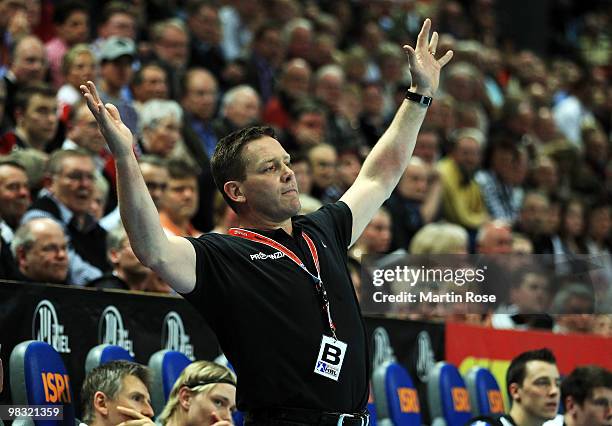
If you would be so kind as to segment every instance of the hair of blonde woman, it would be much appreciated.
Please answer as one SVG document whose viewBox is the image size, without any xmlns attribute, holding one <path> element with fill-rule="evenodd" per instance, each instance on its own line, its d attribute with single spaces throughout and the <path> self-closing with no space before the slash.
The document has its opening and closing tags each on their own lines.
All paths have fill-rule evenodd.
<svg viewBox="0 0 612 426">
<path fill-rule="evenodd" d="M 468 234 L 466 230 L 459 225 L 448 223 L 431 223 L 426 225 L 417 232 L 412 239 L 409 250 L 411 254 L 417 255 L 430 254 L 451 254 L 459 252 L 467 252 L 468 248 Z"/>
<path fill-rule="evenodd" d="M 235 374 L 228 368 L 212 362 L 206 361 L 195 361 L 187 366 L 183 371 L 175 383 L 169 395 L 168 400 L 162 412 L 158 418 L 159 424 L 166 425 L 179 408 L 179 392 L 182 387 L 186 386 L 192 391 L 196 393 L 209 393 L 218 383 L 226 383 L 236 385 L 237 380 Z"/>
</svg>

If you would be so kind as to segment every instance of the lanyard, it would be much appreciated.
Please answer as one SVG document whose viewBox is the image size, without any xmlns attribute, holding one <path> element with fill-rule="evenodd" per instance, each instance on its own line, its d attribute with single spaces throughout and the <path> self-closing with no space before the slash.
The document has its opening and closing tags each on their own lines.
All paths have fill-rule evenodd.
<svg viewBox="0 0 612 426">
<path fill-rule="evenodd" d="M 327 295 L 326 290 L 320 277 L 320 269 L 317 249 L 312 240 L 306 233 L 302 232 L 302 236 L 306 242 L 308 246 L 316 268 L 317 272 L 316 276 L 309 271 L 299 257 L 292 251 L 280 243 L 272 239 L 258 233 L 238 228 L 230 228 L 228 232 L 230 235 L 256 242 L 269 246 L 280 251 L 290 259 L 312 278 L 314 283 L 317 294 L 321 296 L 323 304 L 323 309 L 327 316 L 329 325 L 333 338 L 337 341 L 336 332 L 336 327 L 332 320 L 331 315 L 330 304 Z"/>
</svg>

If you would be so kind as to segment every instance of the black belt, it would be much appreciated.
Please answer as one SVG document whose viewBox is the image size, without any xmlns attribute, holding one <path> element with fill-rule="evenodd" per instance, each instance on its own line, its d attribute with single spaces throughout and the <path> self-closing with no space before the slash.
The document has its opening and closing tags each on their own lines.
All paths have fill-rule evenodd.
<svg viewBox="0 0 612 426">
<path fill-rule="evenodd" d="M 359 413 L 344 413 L 324 412 L 315 410 L 280 407 L 264 410 L 256 410 L 247 412 L 245 418 L 246 422 L 254 422 L 252 423 L 272 421 L 281 423 L 284 421 L 322 426 L 369 426 L 369 415 L 367 412 Z"/>
</svg>

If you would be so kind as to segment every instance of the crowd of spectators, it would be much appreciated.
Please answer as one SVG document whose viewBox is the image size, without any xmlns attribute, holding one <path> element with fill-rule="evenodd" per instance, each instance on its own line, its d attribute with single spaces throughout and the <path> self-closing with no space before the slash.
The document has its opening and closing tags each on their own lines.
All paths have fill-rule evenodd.
<svg viewBox="0 0 612 426">
<path fill-rule="evenodd" d="M 291 153 L 304 213 L 338 200 L 355 179 L 365 158 L 383 132 L 410 84 L 410 72 L 401 45 L 412 44 L 424 18 L 429 16 L 440 35 L 439 56 L 451 48 L 455 53 L 419 134 L 412 160 L 391 198 L 370 223 L 350 253 L 357 264 L 366 255 L 383 255 L 399 249 L 412 254 L 547 254 L 554 259 L 539 288 L 537 273 L 520 268 L 509 294 L 513 312 L 495 322 L 490 315 L 469 316 L 471 321 L 502 327 L 546 327 L 562 332 L 592 332 L 612 336 L 612 244 L 612 127 L 612 9 L 608 2 L 551 2 L 542 15 L 551 19 L 547 26 L 520 29 L 540 39 L 536 46 L 509 36 L 504 22 L 513 7 L 496 0 L 265 0 L 103 1 L 0 0 L 0 119 L 0 224 L 2 252 L 1 273 L 4 278 L 151 291 L 172 291 L 163 281 L 138 263 L 120 226 L 113 161 L 77 87 L 88 79 L 96 82 L 103 100 L 115 104 L 135 137 L 134 148 L 166 233 L 194 236 L 202 232 L 225 232 L 236 220 L 215 189 L 209 163 L 218 140 L 233 130 L 253 124 L 272 125 L 285 149 Z M 576 278 L 572 258 L 589 254 L 599 267 Z M 577 300 L 587 301 L 572 305 L 573 316 L 527 317 Z M 576 314 L 597 314 L 576 321 Z M 556 279 L 569 272 L 573 280 Z"/>
</svg>

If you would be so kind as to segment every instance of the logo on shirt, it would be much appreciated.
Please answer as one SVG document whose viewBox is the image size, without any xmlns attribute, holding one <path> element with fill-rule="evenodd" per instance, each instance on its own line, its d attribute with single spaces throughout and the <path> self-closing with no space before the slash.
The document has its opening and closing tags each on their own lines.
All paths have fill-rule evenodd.
<svg viewBox="0 0 612 426">
<path fill-rule="evenodd" d="M 279 251 L 271 254 L 266 254 L 262 252 L 250 255 L 250 260 L 264 260 L 271 259 L 273 260 L 281 258 L 285 256 L 284 252 Z"/>
</svg>

